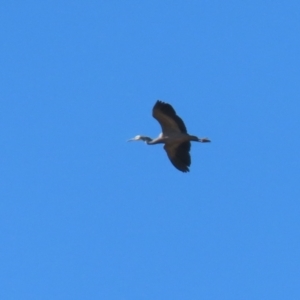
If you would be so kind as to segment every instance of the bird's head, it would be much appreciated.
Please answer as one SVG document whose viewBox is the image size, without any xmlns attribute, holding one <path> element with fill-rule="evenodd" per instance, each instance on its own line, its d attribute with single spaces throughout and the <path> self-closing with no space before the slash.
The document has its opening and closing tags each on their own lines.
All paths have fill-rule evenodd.
<svg viewBox="0 0 300 300">
<path fill-rule="evenodd" d="M 147 143 L 152 141 L 152 139 L 146 136 L 138 135 L 133 138 L 127 141 L 143 141 Z"/>
<path fill-rule="evenodd" d="M 139 135 L 135 136 L 135 137 L 128 140 L 128 142 L 133 141 L 143 141 L 143 137 L 140 135 Z"/>
</svg>

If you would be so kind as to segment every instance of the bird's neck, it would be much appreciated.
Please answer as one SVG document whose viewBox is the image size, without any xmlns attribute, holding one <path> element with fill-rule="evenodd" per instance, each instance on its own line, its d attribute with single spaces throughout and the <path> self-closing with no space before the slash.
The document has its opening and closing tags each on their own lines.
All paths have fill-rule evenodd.
<svg viewBox="0 0 300 300">
<path fill-rule="evenodd" d="M 141 139 L 147 143 L 147 144 L 151 142 L 153 140 L 151 138 L 146 136 L 142 136 Z"/>
</svg>

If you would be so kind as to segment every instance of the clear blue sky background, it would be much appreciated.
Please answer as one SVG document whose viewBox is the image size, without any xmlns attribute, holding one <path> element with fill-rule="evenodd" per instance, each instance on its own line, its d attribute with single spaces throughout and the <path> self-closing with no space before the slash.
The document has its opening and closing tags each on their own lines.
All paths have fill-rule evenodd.
<svg viewBox="0 0 300 300">
<path fill-rule="evenodd" d="M 0 298 L 5 300 L 148 299 L 300 299 L 300 189 L 299 185 L 300 73 L 300 1 L 210 1 L 2 1 L 0 12 L 1 37 L 0 64 L 0 163 Z M 152 106 L 158 98 L 171 103 L 185 122 L 190 133 L 211 138 L 212 144 L 193 144 L 191 173 L 185 174 L 177 171 L 170 163 L 161 145 L 149 147 L 143 143 L 125 143 L 128 139 L 140 133 L 154 137 L 161 132 L 159 125 L 151 116 Z"/>
</svg>

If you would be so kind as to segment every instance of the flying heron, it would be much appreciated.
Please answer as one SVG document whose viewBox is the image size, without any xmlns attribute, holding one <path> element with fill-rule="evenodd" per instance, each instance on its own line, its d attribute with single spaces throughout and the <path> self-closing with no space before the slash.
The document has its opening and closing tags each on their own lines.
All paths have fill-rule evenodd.
<svg viewBox="0 0 300 300">
<path fill-rule="evenodd" d="M 198 138 L 197 136 L 189 135 L 185 125 L 181 118 L 177 115 L 175 111 L 171 105 L 158 100 L 155 104 L 153 108 L 152 113 L 153 117 L 160 123 L 162 129 L 162 133 L 156 138 L 152 139 L 146 136 L 138 135 L 127 141 L 143 141 L 150 145 L 160 144 L 164 144 L 164 148 L 170 160 L 174 167 L 183 172 L 189 172 L 189 167 L 191 163 L 190 151 L 191 145 L 190 141 L 202 142 L 203 143 L 210 142 L 209 138 Z"/>
</svg>

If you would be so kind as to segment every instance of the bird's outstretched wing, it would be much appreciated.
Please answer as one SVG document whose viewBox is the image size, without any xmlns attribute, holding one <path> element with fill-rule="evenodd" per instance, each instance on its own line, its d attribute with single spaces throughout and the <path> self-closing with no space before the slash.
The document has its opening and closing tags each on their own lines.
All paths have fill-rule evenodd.
<svg viewBox="0 0 300 300">
<path fill-rule="evenodd" d="M 158 100 L 154 106 L 153 109 L 152 114 L 155 119 L 160 123 L 162 130 L 163 134 L 167 135 L 166 134 L 174 132 L 178 132 L 187 133 L 187 130 L 185 125 L 181 118 L 177 115 L 175 111 L 171 105 Z"/>
<path fill-rule="evenodd" d="M 166 151 L 169 158 L 174 167 L 183 172 L 189 172 L 189 167 L 191 164 L 191 159 L 190 154 L 189 152 L 191 147 L 191 143 L 189 142 L 178 143 L 177 144 L 171 143 L 170 144 L 166 143 L 164 146 L 165 151 Z"/>
</svg>

